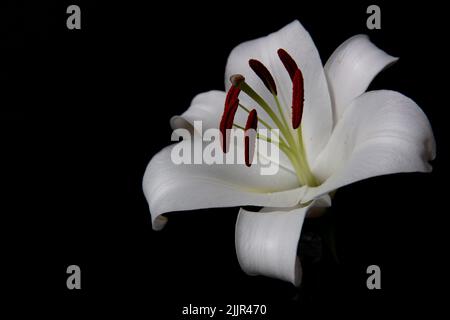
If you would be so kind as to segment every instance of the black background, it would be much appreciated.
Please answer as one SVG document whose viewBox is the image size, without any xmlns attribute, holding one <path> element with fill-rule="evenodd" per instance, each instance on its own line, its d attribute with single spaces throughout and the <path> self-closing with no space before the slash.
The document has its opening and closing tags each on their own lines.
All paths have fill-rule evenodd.
<svg viewBox="0 0 450 320">
<path fill-rule="evenodd" d="M 446 186 L 448 151 L 446 140 L 448 127 L 447 34 L 445 9 L 429 1 L 418 4 L 377 2 L 382 12 L 382 30 L 366 30 L 368 2 L 330 4 L 307 1 L 256 3 L 227 2 L 195 4 L 80 1 L 45 3 L 14 1 L 0 4 L 1 98 L 2 183 L 4 188 L 2 204 L 3 292 L 17 313 L 42 311 L 63 318 L 70 315 L 115 315 L 122 312 L 131 319 L 136 313 L 151 319 L 180 318 L 183 305 L 267 304 L 268 315 L 259 319 L 313 318 L 328 313 L 364 318 L 371 315 L 433 315 L 448 297 L 438 290 L 446 287 Z M 416 101 L 429 117 L 437 140 L 437 156 L 432 174 L 402 174 L 371 179 L 342 188 L 337 194 L 333 206 L 324 218 L 306 223 L 305 229 L 320 233 L 330 225 L 334 227 L 338 259 L 336 263 L 326 246 L 321 262 L 305 265 L 304 283 L 299 290 L 287 283 L 262 277 L 249 277 L 240 270 L 234 251 L 234 226 L 238 208 L 231 208 L 169 214 L 171 220 L 162 232 L 153 232 L 147 205 L 141 189 L 141 181 L 146 165 L 155 153 L 170 142 L 169 117 L 183 112 L 197 93 L 213 89 L 223 89 L 223 74 L 228 53 L 239 43 L 277 30 L 294 19 L 299 19 L 312 36 L 324 62 L 338 45 L 354 34 L 367 33 L 376 45 L 401 59 L 395 65 L 379 75 L 369 89 L 387 88 L 401 92 Z M 372 264 L 380 265 L 382 273 L 382 290 L 369 291 L 366 287 L 366 267 Z M 66 288 L 66 267 L 72 264 L 80 265 L 82 272 L 82 289 L 70 291 Z M 82 30 L 66 29 L 66 9 L 69 4 L 79 4 L 82 11 Z"/>
</svg>

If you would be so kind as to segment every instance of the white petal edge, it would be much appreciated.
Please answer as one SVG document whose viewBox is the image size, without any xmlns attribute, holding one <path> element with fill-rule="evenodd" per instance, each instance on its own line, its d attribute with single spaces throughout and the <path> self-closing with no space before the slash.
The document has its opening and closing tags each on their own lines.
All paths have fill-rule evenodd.
<svg viewBox="0 0 450 320">
<path fill-rule="evenodd" d="M 143 185 L 144 194 L 148 202 L 152 218 L 153 228 L 156 230 L 163 229 L 166 219 L 160 215 L 167 212 L 201 209 L 206 208 L 242 206 L 248 205 L 280 207 L 291 207 L 299 203 L 303 195 L 305 188 L 299 188 L 296 175 L 280 167 L 276 175 L 261 175 L 259 166 L 255 164 L 250 167 L 243 165 L 219 164 L 184 164 L 176 165 L 171 160 L 171 152 L 175 145 L 171 145 L 163 149 L 152 158 L 144 174 Z M 181 143 L 192 143 L 189 141 L 182 141 Z"/>
<path fill-rule="evenodd" d="M 225 85 L 227 90 L 230 86 L 229 77 L 234 74 L 241 74 L 245 76 L 246 82 L 272 106 L 273 110 L 278 110 L 271 94 L 251 69 L 248 64 L 249 59 L 258 59 L 269 69 L 276 81 L 278 91 L 288 124 L 291 125 L 292 87 L 292 82 L 277 53 L 278 48 L 284 48 L 293 58 L 303 73 L 305 98 L 302 125 L 305 146 L 309 163 L 313 162 L 328 140 L 332 130 L 332 110 L 327 81 L 325 77 L 323 65 L 316 47 L 308 32 L 302 26 L 299 21 L 295 20 L 278 31 L 264 37 L 242 43 L 232 50 L 228 59 L 225 75 Z M 259 115 L 266 114 L 254 102 L 250 105 L 257 109 Z M 240 95 L 244 97 L 245 93 Z"/>
<path fill-rule="evenodd" d="M 261 275 L 289 282 L 296 286 L 300 286 L 302 275 L 302 270 L 300 261 L 297 255 L 300 236 L 304 220 L 310 210 L 317 207 L 328 206 L 329 201 L 325 201 L 315 200 L 305 207 L 297 208 L 289 208 L 284 210 L 271 208 L 264 208 L 259 212 L 252 212 L 241 208 L 236 222 L 235 241 L 237 258 L 242 269 L 246 273 L 250 275 Z"/>
<path fill-rule="evenodd" d="M 302 202 L 306 202 L 328 192 L 357 181 L 381 175 L 406 172 L 428 172 L 432 169 L 429 162 L 435 158 L 436 152 L 435 141 L 431 126 L 425 114 L 413 100 L 395 91 L 380 90 L 367 92 L 355 99 L 347 109 L 338 123 L 328 144 L 320 155 L 313 167 L 314 174 L 323 182 L 320 186 L 308 189 Z"/>
<path fill-rule="evenodd" d="M 375 46 L 369 39 L 368 35 L 355 35 L 344 42 L 335 50 L 326 63 L 324 68 L 327 79 L 331 97 L 333 109 L 333 121 L 335 125 L 338 121 L 351 101 L 366 91 L 369 85 L 378 73 L 399 59 L 392 56 Z"/>
</svg>

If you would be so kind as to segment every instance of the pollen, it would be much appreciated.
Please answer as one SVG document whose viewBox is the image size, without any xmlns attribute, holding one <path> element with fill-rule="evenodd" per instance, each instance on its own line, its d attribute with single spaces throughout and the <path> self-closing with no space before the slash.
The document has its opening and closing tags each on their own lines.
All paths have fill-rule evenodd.
<svg viewBox="0 0 450 320">
<path fill-rule="evenodd" d="M 258 120 L 257 116 L 257 112 L 254 108 L 249 114 L 247 120 L 245 128 L 244 145 L 245 143 L 245 162 L 248 167 L 250 167 L 254 155 L 256 140 L 256 132 Z"/>
</svg>

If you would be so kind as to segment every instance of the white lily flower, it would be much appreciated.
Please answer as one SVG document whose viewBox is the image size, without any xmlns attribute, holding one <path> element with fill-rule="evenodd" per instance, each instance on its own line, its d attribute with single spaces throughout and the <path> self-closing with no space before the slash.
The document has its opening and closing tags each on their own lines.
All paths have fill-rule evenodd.
<svg viewBox="0 0 450 320">
<path fill-rule="evenodd" d="M 175 165 L 171 160 L 172 145 L 165 148 L 153 157 L 146 170 L 143 182 L 144 193 L 149 204 L 154 229 L 161 229 L 167 219 L 160 215 L 167 212 L 217 207 L 228 207 L 252 205 L 265 207 L 257 213 L 241 209 L 236 224 L 236 253 L 242 269 L 248 274 L 274 277 L 299 285 L 301 280 L 301 268 L 297 255 L 297 248 L 304 218 L 312 213 L 312 209 L 332 205 L 329 193 L 345 185 L 375 176 L 404 172 L 428 172 L 432 170 L 428 162 L 435 158 L 435 142 L 429 120 L 415 102 L 397 92 L 385 90 L 365 92 L 373 78 L 383 69 L 397 60 L 372 44 L 366 35 L 358 35 L 349 39 L 336 49 L 324 67 L 311 37 L 298 21 L 294 21 L 277 32 L 258 39 L 240 44 L 231 52 L 226 66 L 225 81 L 226 92 L 212 91 L 197 95 L 186 112 L 171 119 L 171 127 L 192 129 L 194 120 L 201 120 L 204 128 L 218 128 L 221 122 L 228 127 L 233 124 L 245 124 L 250 106 L 254 107 L 261 123 L 280 130 L 282 157 L 277 175 L 260 175 L 259 165 Z M 234 104 L 233 114 L 223 108 L 226 98 Z"/>
</svg>

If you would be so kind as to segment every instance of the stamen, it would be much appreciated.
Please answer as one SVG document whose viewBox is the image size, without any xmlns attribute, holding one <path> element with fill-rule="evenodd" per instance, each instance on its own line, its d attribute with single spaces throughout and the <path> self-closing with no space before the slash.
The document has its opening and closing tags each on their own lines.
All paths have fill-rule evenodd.
<svg viewBox="0 0 450 320">
<path fill-rule="evenodd" d="M 258 119 L 256 110 L 254 108 L 249 114 L 246 124 L 245 129 L 245 135 L 244 139 L 245 149 L 245 163 L 249 168 L 251 165 L 251 161 L 253 158 L 255 149 L 256 137 L 256 132 Z"/>
<path fill-rule="evenodd" d="M 293 88 L 292 111 L 292 125 L 294 129 L 297 129 L 300 125 L 302 117 L 304 100 L 304 86 L 303 77 L 300 69 L 297 69 L 294 76 L 293 81 Z"/>
<path fill-rule="evenodd" d="M 236 99 L 237 99 L 239 94 L 241 90 L 237 87 L 235 86 L 231 86 L 227 93 L 226 99 L 225 102 L 225 109 L 230 106 L 231 102 L 233 102 L 235 98 Z"/>
<path fill-rule="evenodd" d="M 228 131 L 227 130 L 232 128 L 235 116 L 237 110 L 239 105 L 239 101 L 238 96 L 240 92 L 239 87 L 231 86 L 228 92 L 226 97 L 224 110 L 219 127 L 221 134 L 222 139 L 220 143 L 225 154 L 228 150 L 228 142 L 227 135 Z"/>
<path fill-rule="evenodd" d="M 250 167 L 255 152 L 257 139 L 263 140 L 269 143 L 273 143 L 272 139 L 255 132 L 259 121 L 266 127 L 271 129 L 271 126 L 258 118 L 256 109 L 250 110 L 239 103 L 238 94 L 242 91 L 261 107 L 261 108 L 272 121 L 275 128 L 279 129 L 280 134 L 277 138 L 276 144 L 279 148 L 289 159 L 296 173 L 300 185 L 317 186 L 318 183 L 309 166 L 303 141 L 302 130 L 297 129 L 298 138 L 297 142 L 293 134 L 297 128 L 299 129 L 302 120 L 304 105 L 304 81 L 302 73 L 297 64 L 289 53 L 280 48 L 277 52 L 280 59 L 289 74 L 293 86 L 292 95 L 292 126 L 294 130 L 291 130 L 284 116 L 282 107 L 277 96 L 277 90 L 275 81 L 269 70 L 259 61 L 254 59 L 249 59 L 249 66 L 261 80 L 269 91 L 271 92 L 279 112 L 279 115 L 276 114 L 269 103 L 249 85 L 241 74 L 231 75 L 230 80 L 233 86 L 229 89 L 225 103 L 225 109 L 221 120 L 220 127 L 222 136 L 221 143 L 225 153 L 228 149 L 227 142 L 230 129 L 234 127 L 244 130 L 245 164 Z M 233 123 L 236 112 L 239 106 L 248 113 L 248 118 L 245 127 Z"/>
<path fill-rule="evenodd" d="M 274 122 L 277 127 L 283 132 L 288 127 L 284 128 L 284 125 L 273 111 L 268 103 L 257 93 L 245 82 L 245 78 L 239 74 L 235 74 L 230 77 L 230 81 L 233 85 L 238 87 L 247 95 L 260 105 L 261 107 Z"/>
<path fill-rule="evenodd" d="M 249 61 L 249 65 L 251 68 L 262 81 L 266 87 L 272 94 L 276 96 L 277 94 L 277 90 L 276 85 L 274 79 L 268 69 L 259 61 L 255 59 L 250 59 Z"/>
<path fill-rule="evenodd" d="M 289 74 L 292 81 L 294 80 L 295 73 L 297 69 L 299 69 L 295 61 L 284 49 L 280 48 L 277 52 L 279 57 L 283 64 Z"/>
</svg>

